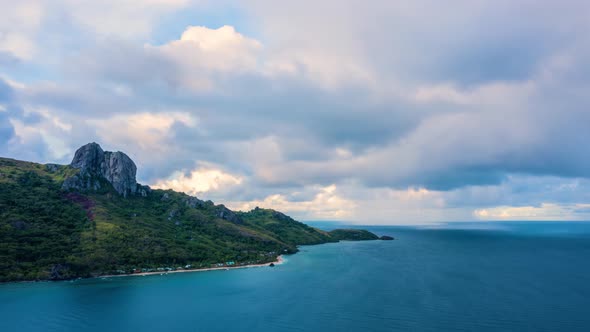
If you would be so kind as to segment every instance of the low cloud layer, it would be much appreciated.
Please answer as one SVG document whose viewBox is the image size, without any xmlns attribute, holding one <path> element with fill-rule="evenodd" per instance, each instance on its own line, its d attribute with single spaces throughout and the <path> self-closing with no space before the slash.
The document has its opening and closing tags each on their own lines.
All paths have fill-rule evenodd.
<svg viewBox="0 0 590 332">
<path fill-rule="evenodd" d="M 250 209 L 257 205 L 276 208 L 304 219 L 344 220 L 361 223 L 405 223 L 484 219 L 585 219 L 590 217 L 590 155 L 585 143 L 590 141 L 589 74 L 590 39 L 587 35 L 589 5 L 581 1 L 474 2 L 461 0 L 452 7 L 436 1 L 424 0 L 409 3 L 398 1 L 300 1 L 281 5 L 271 1 L 234 2 L 131 0 L 90 7 L 76 2 L 29 0 L 16 5 L 0 4 L 6 19 L 0 23 L 0 155 L 42 162 L 68 162 L 78 145 L 97 140 L 105 149 L 126 151 L 138 164 L 140 182 L 163 188 L 171 188 L 222 202 L 236 209 Z"/>
</svg>

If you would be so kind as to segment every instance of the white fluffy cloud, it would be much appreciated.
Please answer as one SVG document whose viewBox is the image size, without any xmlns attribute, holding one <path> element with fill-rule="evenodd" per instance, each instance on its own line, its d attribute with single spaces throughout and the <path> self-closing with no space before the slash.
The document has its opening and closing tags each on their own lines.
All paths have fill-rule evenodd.
<svg viewBox="0 0 590 332">
<path fill-rule="evenodd" d="M 0 3 L 0 12 L 2 12 L 2 20 L 0 20 L 0 51 L 7 52 L 18 58 L 25 59 L 31 59 L 36 51 L 36 47 L 34 39 L 40 26 L 43 15 L 43 10 L 40 2 L 24 0 L 26 1 Z"/>
<path fill-rule="evenodd" d="M 216 29 L 200 26 L 188 26 L 179 38 L 162 45 L 145 45 L 145 51 L 151 54 L 161 56 L 178 67 L 182 86 L 196 90 L 211 89 L 215 86 L 214 82 L 220 73 L 231 78 L 246 74 L 272 79 L 292 78 L 305 79 L 322 88 L 333 89 L 349 84 L 374 84 L 374 78 L 353 59 L 341 54 L 336 56 L 317 50 L 297 50 L 277 48 L 266 48 L 261 41 L 241 34 L 232 25 L 225 25 Z"/>
<path fill-rule="evenodd" d="M 341 220 L 349 220 L 356 206 L 356 202 L 343 198 L 338 194 L 336 185 L 331 185 L 324 187 L 313 188 L 316 193 L 310 200 L 296 201 L 289 200 L 285 195 L 279 194 L 270 195 L 261 200 L 256 200 L 244 202 L 228 202 L 228 206 L 237 210 L 248 211 L 256 207 L 270 208 L 290 214 L 298 218 L 306 219 Z"/>
<path fill-rule="evenodd" d="M 108 118 L 94 119 L 90 119 L 86 120 L 89 126 L 96 129 L 100 139 L 104 142 L 114 146 L 121 144 L 126 145 L 134 145 L 140 149 L 155 152 L 167 151 L 170 147 L 164 144 L 171 136 L 171 128 L 178 122 L 190 127 L 196 127 L 197 121 L 194 117 L 187 113 L 181 112 L 174 112 L 158 113 L 142 112 L 144 113 L 117 115 Z"/>
<path fill-rule="evenodd" d="M 245 72 L 251 72 L 257 70 L 258 64 L 258 58 L 262 49 L 262 45 L 259 41 L 247 37 L 237 32 L 234 27 L 226 25 L 216 29 L 212 29 L 201 26 L 190 26 L 182 34 L 180 38 L 160 46 L 146 46 L 146 52 L 154 53 L 163 57 L 179 68 L 181 82 L 184 86 L 196 91 L 214 88 L 214 78 L 217 73 L 227 73 L 231 75 L 235 75 Z"/>
<path fill-rule="evenodd" d="M 11 156 L 42 161 L 63 161 L 77 146 L 95 139 L 107 149 L 125 150 L 138 164 L 140 181 L 162 187 L 170 187 L 246 208 L 256 205 L 275 207 L 305 219 L 345 219 L 358 222 L 464 220 L 486 215 L 491 218 L 557 215 L 579 219 L 590 196 L 590 159 L 584 148 L 590 140 L 588 61 L 588 4 L 574 0 L 561 4 L 504 1 L 488 2 L 458 1 L 452 8 L 436 0 L 394 1 L 323 0 L 282 3 L 264 0 L 207 2 L 206 6 L 219 10 L 212 16 L 194 15 L 204 3 L 185 0 L 133 0 L 98 2 L 34 1 L 0 4 L 5 19 L 0 23 L 0 67 L 2 78 L 10 76 L 27 84 L 0 86 L 0 134 L 11 139 Z"/>
<path fill-rule="evenodd" d="M 226 25 L 216 29 L 210 29 L 206 27 L 198 26 L 192 26 L 187 28 L 182 34 L 179 40 L 176 40 L 159 47 L 161 51 L 186 67 L 200 67 L 213 70 L 226 71 L 235 71 L 250 70 L 255 68 L 257 64 L 257 53 L 262 47 L 261 43 L 257 40 L 246 37 L 236 31 L 234 27 Z"/>
<path fill-rule="evenodd" d="M 157 181 L 152 187 L 156 189 L 171 189 L 193 195 L 199 195 L 210 192 L 227 189 L 229 187 L 240 185 L 243 180 L 241 177 L 230 174 L 218 169 L 203 167 L 193 170 L 187 175 L 182 172 L 175 172 L 167 179 Z"/>
</svg>

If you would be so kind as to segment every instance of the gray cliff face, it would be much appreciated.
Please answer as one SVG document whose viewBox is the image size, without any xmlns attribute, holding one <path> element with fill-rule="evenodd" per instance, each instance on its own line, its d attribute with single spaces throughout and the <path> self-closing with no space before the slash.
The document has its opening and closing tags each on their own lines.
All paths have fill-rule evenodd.
<svg viewBox="0 0 590 332">
<path fill-rule="evenodd" d="M 76 151 L 73 159 L 70 165 L 72 167 L 80 169 L 81 173 L 88 174 L 102 174 L 102 169 L 105 168 L 105 154 L 99 144 L 95 143 L 90 143 L 81 147 Z"/>
<path fill-rule="evenodd" d="M 101 169 L 103 177 L 112 184 L 116 191 L 121 194 L 128 193 L 136 193 L 137 189 L 136 174 L 137 168 L 133 161 L 125 154 L 121 152 L 105 152 L 105 167 Z"/>
<path fill-rule="evenodd" d="M 139 194 L 145 197 L 149 191 L 149 187 L 139 185 L 136 181 L 136 174 L 137 168 L 133 161 L 123 152 L 117 152 L 103 151 L 99 144 L 95 143 L 90 143 L 83 146 L 77 150 L 70 166 L 81 170 L 78 174 L 66 179 L 62 186 L 65 189 L 86 189 L 97 190 L 101 188 L 101 180 L 105 180 L 109 182 L 120 195 L 126 196 L 130 194 Z"/>
</svg>

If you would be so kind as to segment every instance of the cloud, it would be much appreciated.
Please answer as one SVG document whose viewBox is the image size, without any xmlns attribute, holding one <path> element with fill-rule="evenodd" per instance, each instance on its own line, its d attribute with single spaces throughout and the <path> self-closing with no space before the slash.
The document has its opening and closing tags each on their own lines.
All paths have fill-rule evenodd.
<svg viewBox="0 0 590 332">
<path fill-rule="evenodd" d="M 200 26 L 189 26 L 182 34 L 179 40 L 175 40 L 160 46 L 146 46 L 146 52 L 153 52 L 180 67 L 183 74 L 181 79 L 184 86 L 198 91 L 202 89 L 209 89 L 214 87 L 212 73 L 229 73 L 236 75 L 242 72 L 257 70 L 259 53 L 262 47 L 261 43 L 254 39 L 248 38 L 237 32 L 233 26 L 225 25 L 217 29 L 211 29 Z"/>
<path fill-rule="evenodd" d="M 256 67 L 256 53 L 262 46 L 260 42 L 254 39 L 248 38 L 237 32 L 233 26 L 225 25 L 217 29 L 210 29 L 206 27 L 198 26 L 190 26 L 183 32 L 179 40 L 173 41 L 158 47 L 167 55 L 174 58 L 179 62 L 186 66 L 201 66 L 209 69 L 223 71 L 239 71 L 244 69 Z"/>
<path fill-rule="evenodd" d="M 161 16 L 166 13 L 172 13 L 189 5 L 193 1 L 187 0 L 111 0 L 103 1 L 99 3 L 90 1 L 63 0 L 58 6 L 75 22 L 81 26 L 90 28 L 97 33 L 104 36 L 114 36 L 127 38 L 139 36 L 146 36 L 152 31 L 154 23 Z"/>
<path fill-rule="evenodd" d="M 260 0 L 245 3 L 188 1 L 128 0 L 93 4 L 75 1 L 30 1 L 0 5 L 5 19 L 0 24 L 0 138 L 5 141 L 1 153 L 14 157 L 39 161 L 67 162 L 78 145 L 97 140 L 105 149 L 126 151 L 137 162 L 140 182 L 181 189 L 240 207 L 266 204 L 287 210 L 302 218 L 342 218 L 353 221 L 397 221 L 474 219 L 474 209 L 490 215 L 563 212 L 562 218 L 579 216 L 567 209 L 589 201 L 590 157 L 584 148 L 590 139 L 589 85 L 590 51 L 586 3 L 568 0 L 566 4 L 458 1 L 453 7 L 430 0 L 412 1 L 299 1 L 286 4 Z M 219 17 L 204 19 L 191 13 L 214 7 Z M 168 22 L 186 22 L 189 15 L 192 20 L 185 26 Z"/>
<path fill-rule="evenodd" d="M 227 187 L 240 185 L 244 179 L 224 172 L 222 170 L 210 168 L 201 167 L 193 170 L 187 175 L 181 172 L 175 172 L 167 180 L 160 180 L 153 185 L 152 187 L 156 189 L 171 189 L 193 195 L 198 195 L 212 191 L 216 191 Z"/>
<path fill-rule="evenodd" d="M 9 151 L 14 139 L 16 135 L 15 127 L 10 118 L 16 113 L 20 113 L 20 109 L 14 105 L 14 92 L 12 86 L 0 77 L 0 152 L 5 153 Z"/>
<path fill-rule="evenodd" d="M 14 129 L 14 135 L 12 143 L 20 148 L 27 147 L 32 150 L 15 151 L 11 149 L 12 154 L 20 158 L 31 160 L 39 160 L 39 154 L 43 159 L 58 160 L 66 160 L 72 151 L 64 141 L 61 134 L 67 131 L 67 125 L 61 124 L 57 118 L 47 117 L 34 124 L 30 124 L 19 119 L 14 118 L 10 118 L 9 122 Z"/>
<path fill-rule="evenodd" d="M 194 117 L 187 113 L 179 112 L 154 113 L 144 112 L 142 113 L 123 115 L 116 115 L 109 118 L 91 119 L 86 120 L 89 126 L 95 129 L 101 140 L 109 144 L 133 144 L 142 150 L 161 151 L 168 149 L 167 147 L 162 145 L 171 135 L 171 130 L 175 123 L 181 123 L 192 128 L 197 125 L 197 121 Z"/>
<path fill-rule="evenodd" d="M 228 207 L 243 211 L 248 211 L 258 206 L 286 212 L 303 219 L 343 220 L 349 218 L 355 206 L 355 202 L 346 199 L 338 195 L 336 184 L 328 186 L 316 188 L 316 194 L 311 200 L 305 201 L 289 201 L 285 195 L 277 194 L 271 195 L 266 197 L 262 200 L 256 200 L 245 202 L 228 202 Z"/>
<path fill-rule="evenodd" d="M 15 130 L 8 117 L 6 111 L 3 111 L 1 107 L 0 110 L 0 151 L 4 151 L 5 147 L 9 142 L 15 135 Z"/>
<path fill-rule="evenodd" d="M 8 3 L 0 4 L 0 10 L 3 14 L 2 22 L 0 22 L 0 52 L 4 53 L 4 58 L 19 59 L 23 59 L 30 60 L 34 55 L 36 51 L 36 46 L 34 41 L 36 33 L 40 26 L 43 15 L 42 6 L 40 2 L 24 0 L 17 3 Z"/>
<path fill-rule="evenodd" d="M 448 89 L 444 91 L 453 91 L 452 99 L 461 99 L 451 111 L 446 105 L 436 114 L 429 114 L 415 127 L 399 139 L 395 139 L 353 155 L 344 162 L 340 160 L 303 161 L 277 166 L 266 173 L 272 174 L 271 181 L 283 181 L 289 178 L 289 174 L 296 174 L 300 183 L 315 181 L 333 182 L 335 178 L 351 177 L 360 179 L 369 185 L 389 185 L 394 187 L 421 186 L 432 189 L 446 190 L 469 185 L 500 184 L 506 175 L 518 173 L 572 177 L 589 177 L 590 159 L 578 149 L 590 138 L 584 128 L 590 116 L 585 107 L 589 101 L 584 95 L 570 92 L 579 89 L 579 82 L 575 82 L 576 87 L 561 78 L 574 67 L 549 69 L 550 63 L 537 76 L 526 82 L 506 84 L 492 83 L 467 92 Z"/>
<path fill-rule="evenodd" d="M 585 220 L 588 216 L 588 204 L 563 205 L 548 203 L 543 203 L 539 206 L 520 206 L 516 207 L 508 206 L 503 206 L 486 209 L 479 209 L 474 211 L 474 216 L 480 219 L 489 220 Z"/>
<path fill-rule="evenodd" d="M 0 41 L 0 51 L 3 51 L 10 58 L 18 58 L 27 59 L 31 58 L 34 51 L 34 43 L 25 36 L 13 33 L 4 35 Z"/>
</svg>

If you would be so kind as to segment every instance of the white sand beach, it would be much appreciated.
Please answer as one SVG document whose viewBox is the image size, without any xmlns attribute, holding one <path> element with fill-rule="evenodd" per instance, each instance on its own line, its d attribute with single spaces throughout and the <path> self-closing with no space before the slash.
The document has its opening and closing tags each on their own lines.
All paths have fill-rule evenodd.
<svg viewBox="0 0 590 332">
<path fill-rule="evenodd" d="M 245 268 L 268 267 L 272 263 L 275 265 L 281 265 L 284 261 L 282 255 L 279 255 L 276 261 L 260 264 L 255 264 L 236 266 L 228 266 L 207 268 L 193 269 L 185 269 L 169 271 L 144 272 L 127 274 L 107 275 L 98 276 L 95 278 L 127 277 L 125 276 L 137 276 L 160 275 L 164 275 L 174 273 L 200 272 L 223 270 L 238 269 Z"/>
</svg>

